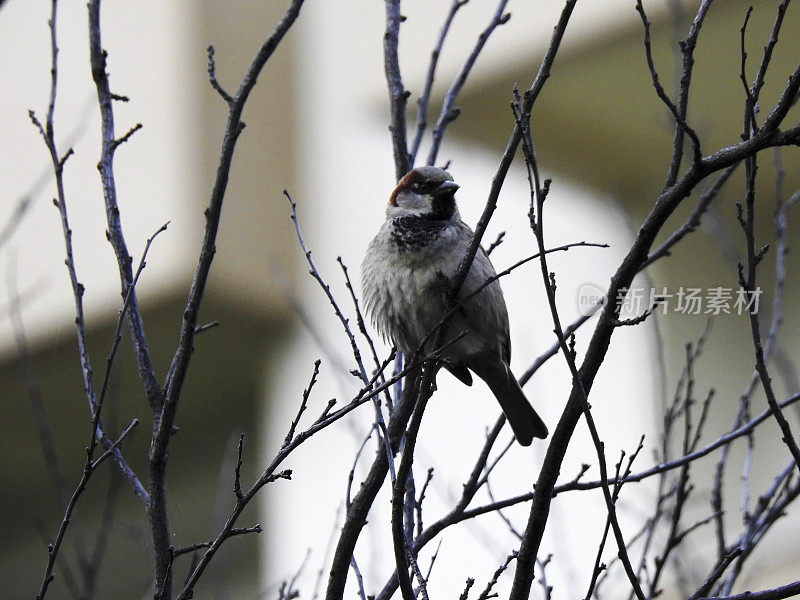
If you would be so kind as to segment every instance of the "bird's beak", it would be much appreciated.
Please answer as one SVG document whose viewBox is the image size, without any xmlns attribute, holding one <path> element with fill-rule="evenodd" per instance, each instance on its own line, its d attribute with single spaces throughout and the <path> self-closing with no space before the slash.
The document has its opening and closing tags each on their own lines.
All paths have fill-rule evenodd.
<svg viewBox="0 0 800 600">
<path fill-rule="evenodd" d="M 433 196 L 437 197 L 446 196 L 453 196 L 455 192 L 459 189 L 459 185 L 452 181 L 445 181 L 440 184 L 438 188 L 433 192 Z"/>
</svg>

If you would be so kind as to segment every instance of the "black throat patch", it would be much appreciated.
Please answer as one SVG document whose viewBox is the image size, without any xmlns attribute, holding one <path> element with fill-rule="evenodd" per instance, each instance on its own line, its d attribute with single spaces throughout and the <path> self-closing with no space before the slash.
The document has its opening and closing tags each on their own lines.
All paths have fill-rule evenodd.
<svg viewBox="0 0 800 600">
<path fill-rule="evenodd" d="M 433 213 L 423 215 L 406 215 L 392 219 L 391 239 L 396 245 L 399 252 L 418 251 L 422 249 L 444 229 L 450 225 L 449 219 L 444 219 Z"/>
</svg>

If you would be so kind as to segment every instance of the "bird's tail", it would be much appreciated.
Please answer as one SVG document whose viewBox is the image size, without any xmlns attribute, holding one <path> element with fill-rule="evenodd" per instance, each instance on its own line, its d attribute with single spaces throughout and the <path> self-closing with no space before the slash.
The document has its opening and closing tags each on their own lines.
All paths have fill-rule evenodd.
<svg viewBox="0 0 800 600">
<path fill-rule="evenodd" d="M 487 371 L 473 369 L 487 384 L 499 403 L 510 425 L 516 439 L 522 446 L 529 446 L 534 438 L 545 438 L 549 435 L 547 427 L 538 414 L 533 408 L 510 370 L 504 363 L 500 363 L 500 368 Z"/>
</svg>

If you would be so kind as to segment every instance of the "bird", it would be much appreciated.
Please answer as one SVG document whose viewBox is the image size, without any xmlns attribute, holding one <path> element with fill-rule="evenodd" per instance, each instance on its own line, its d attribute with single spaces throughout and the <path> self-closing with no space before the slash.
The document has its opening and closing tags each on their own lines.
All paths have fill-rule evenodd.
<svg viewBox="0 0 800 600">
<path fill-rule="evenodd" d="M 361 283 L 366 314 L 383 338 L 392 343 L 406 356 L 411 357 L 426 340 L 424 351 L 432 352 L 435 335 L 428 335 L 440 322 L 447 311 L 446 299 L 452 295 L 450 283 L 473 238 L 473 231 L 461 220 L 454 194 L 460 187 L 446 170 L 429 165 L 413 169 L 401 178 L 389 198 L 384 222 L 368 246 L 361 265 Z M 516 440 L 523 446 L 531 445 L 533 438 L 547 438 L 548 428 L 529 402 L 509 367 L 511 352 L 508 312 L 500 283 L 495 279 L 456 309 L 444 337 L 446 347 L 438 357 L 445 369 L 466 385 L 473 385 L 472 372 L 485 382 L 497 400 L 510 425 Z M 458 304 L 497 274 L 485 250 L 479 248 L 455 300 Z"/>
</svg>

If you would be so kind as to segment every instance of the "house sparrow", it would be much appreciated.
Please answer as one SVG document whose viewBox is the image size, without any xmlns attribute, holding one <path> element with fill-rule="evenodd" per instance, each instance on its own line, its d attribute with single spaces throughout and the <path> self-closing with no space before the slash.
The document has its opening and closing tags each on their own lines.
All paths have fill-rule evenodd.
<svg viewBox="0 0 800 600">
<path fill-rule="evenodd" d="M 386 212 L 386 220 L 368 247 L 362 263 L 362 282 L 366 311 L 382 336 L 392 342 L 408 357 L 415 352 L 425 337 L 441 320 L 445 312 L 444 298 L 450 291 L 450 282 L 473 237 L 473 232 L 461 219 L 453 196 L 459 187 L 447 171 L 428 166 L 415 168 L 402 178 L 390 197 Z M 528 447 L 534 437 L 545 438 L 548 433 L 547 427 L 529 403 L 509 367 L 511 351 L 507 310 L 499 281 L 494 281 L 456 311 L 445 336 L 446 343 L 467 330 L 466 335 L 445 348 L 440 357 L 445 368 L 466 385 L 472 385 L 471 371 L 484 380 L 497 399 L 519 443 Z M 456 300 L 467 297 L 496 273 L 486 253 L 480 247 Z M 431 351 L 434 336 L 430 336 L 426 350 Z"/>
</svg>

